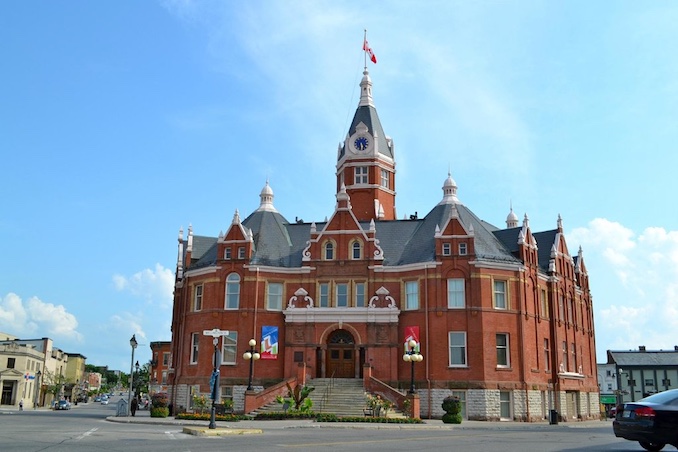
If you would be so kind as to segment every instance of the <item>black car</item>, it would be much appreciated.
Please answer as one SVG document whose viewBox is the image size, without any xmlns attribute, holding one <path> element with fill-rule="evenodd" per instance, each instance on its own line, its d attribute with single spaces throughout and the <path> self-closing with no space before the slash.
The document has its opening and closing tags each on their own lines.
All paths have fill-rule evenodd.
<svg viewBox="0 0 678 452">
<path fill-rule="evenodd" d="M 649 451 L 660 451 L 667 443 L 678 448 L 678 389 L 672 389 L 652 395 L 635 402 L 631 402 L 618 406 L 613 424 L 614 436 L 633 441 L 638 441 L 643 448 Z"/>
</svg>

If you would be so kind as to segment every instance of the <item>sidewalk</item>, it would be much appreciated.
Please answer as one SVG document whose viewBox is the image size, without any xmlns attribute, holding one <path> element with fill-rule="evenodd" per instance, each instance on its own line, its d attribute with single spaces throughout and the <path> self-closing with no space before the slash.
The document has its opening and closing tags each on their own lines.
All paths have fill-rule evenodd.
<svg viewBox="0 0 678 452">
<path fill-rule="evenodd" d="M 243 420 L 234 422 L 216 421 L 216 429 L 241 430 L 270 430 L 296 428 L 325 428 L 358 429 L 412 429 L 416 430 L 437 429 L 458 429 L 501 430 L 559 428 L 594 428 L 611 426 L 610 420 L 603 420 L 562 422 L 552 426 L 547 421 L 534 423 L 503 421 L 498 422 L 488 421 L 473 421 L 465 420 L 460 424 L 446 424 L 438 419 L 424 419 L 422 424 L 416 424 L 343 422 L 316 422 L 312 420 Z M 136 412 L 136 416 L 122 417 L 110 416 L 106 418 L 109 422 L 166 425 L 173 425 L 179 427 L 189 427 L 193 430 L 208 429 L 209 421 L 183 420 L 171 417 L 165 418 L 151 418 L 149 410 L 141 410 Z"/>
</svg>

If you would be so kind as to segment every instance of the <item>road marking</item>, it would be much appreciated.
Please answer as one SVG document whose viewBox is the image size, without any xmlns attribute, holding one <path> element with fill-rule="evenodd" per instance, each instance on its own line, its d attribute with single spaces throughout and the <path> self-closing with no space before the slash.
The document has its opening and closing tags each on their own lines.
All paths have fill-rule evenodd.
<svg viewBox="0 0 678 452">
<path fill-rule="evenodd" d="M 76 440 L 78 440 L 78 441 L 90 435 L 98 430 L 98 428 L 94 428 L 77 437 Z"/>
<path fill-rule="evenodd" d="M 178 439 L 174 436 L 174 433 L 170 431 L 165 431 L 165 435 L 170 439 L 174 440 Z"/>
</svg>

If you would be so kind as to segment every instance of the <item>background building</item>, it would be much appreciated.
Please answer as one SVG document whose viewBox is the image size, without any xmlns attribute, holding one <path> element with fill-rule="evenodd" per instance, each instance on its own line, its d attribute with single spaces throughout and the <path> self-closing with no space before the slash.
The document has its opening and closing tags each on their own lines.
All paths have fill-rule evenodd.
<svg viewBox="0 0 678 452">
<path fill-rule="evenodd" d="M 608 361 L 606 375 L 609 382 L 609 372 L 615 380 L 614 391 L 618 398 L 618 403 L 622 403 L 639 400 L 652 394 L 670 389 L 678 388 L 678 346 L 674 346 L 674 350 L 646 350 L 646 346 L 639 346 L 639 350 L 619 351 L 607 350 Z"/>
<path fill-rule="evenodd" d="M 87 390 L 88 384 L 86 380 L 85 369 L 87 359 L 84 355 L 76 353 L 66 353 L 68 359 L 66 369 L 66 397 L 72 402 L 77 402 L 84 401 L 87 396 Z"/>
<path fill-rule="evenodd" d="M 254 389 L 262 389 L 298 374 L 300 367 L 310 377 L 361 378 L 366 367 L 379 380 L 405 392 L 414 380 L 420 396 L 422 417 L 440 417 L 442 398 L 453 393 L 462 398 L 465 416 L 470 419 L 542 420 L 554 409 L 564 420 L 598 418 L 599 408 L 592 299 L 581 249 L 572 254 L 565 240 L 561 218 L 554 218 L 553 230 L 533 232 L 526 214 L 521 224 L 511 209 L 502 228 L 477 217 L 457 196 L 457 185 L 449 173 L 443 183 L 441 201 L 420 218 L 416 213 L 398 221 L 396 214 L 396 167 L 394 142 L 384 131 L 373 102 L 371 78 L 366 70 L 360 84 L 361 99 L 343 143 L 338 146 L 336 169 L 336 203 L 324 221 L 289 221 L 274 208 L 274 193 L 267 181 L 260 194 L 260 207 L 242 220 L 237 210 L 227 231 L 211 237 L 180 231 L 172 328 L 172 366 L 169 376 L 171 399 L 176 408 L 190 406 L 192 393 L 208 393 L 215 348 L 221 352 L 219 367 L 223 392 L 234 399 L 236 411 L 243 408 L 242 395 L 247 387 L 250 363 L 242 357 L 254 338 L 262 356 L 254 373 Z M 415 364 L 402 360 L 409 339 L 413 339 L 425 360 Z M 215 346 L 204 330 L 226 330 Z"/>
<path fill-rule="evenodd" d="M 149 392 L 151 395 L 159 392 L 168 392 L 168 376 L 171 365 L 171 342 L 167 341 L 158 341 L 156 342 L 151 342 L 150 345 L 152 356 L 149 372 Z"/>
</svg>

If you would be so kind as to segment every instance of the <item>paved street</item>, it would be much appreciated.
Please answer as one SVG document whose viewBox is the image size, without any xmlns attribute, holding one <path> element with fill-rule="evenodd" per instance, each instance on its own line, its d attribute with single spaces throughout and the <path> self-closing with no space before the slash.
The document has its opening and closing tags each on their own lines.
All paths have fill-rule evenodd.
<svg viewBox="0 0 678 452">
<path fill-rule="evenodd" d="M 182 431 L 188 425 L 207 427 L 205 422 L 180 422 L 164 419 L 151 419 L 147 411 L 140 411 L 135 418 L 114 418 L 115 406 L 91 403 L 75 406 L 69 411 L 0 411 L 0 450 L 12 452 L 63 451 L 75 452 L 96 450 L 160 452 L 179 451 L 259 451 L 263 450 L 316 451 L 410 451 L 414 450 L 437 451 L 552 451 L 634 451 L 643 450 L 638 444 L 615 438 L 609 421 L 557 424 L 495 423 L 467 421 L 460 425 L 450 426 L 434 420 L 423 425 L 316 423 L 309 421 L 250 421 L 230 423 L 218 423 L 218 428 L 231 430 L 254 429 L 263 433 L 212 437 L 193 436 Z"/>
</svg>

